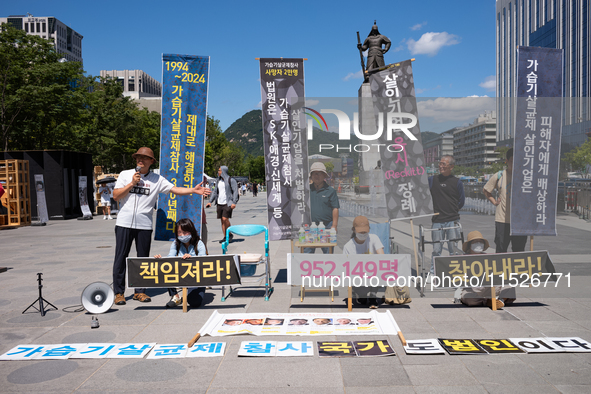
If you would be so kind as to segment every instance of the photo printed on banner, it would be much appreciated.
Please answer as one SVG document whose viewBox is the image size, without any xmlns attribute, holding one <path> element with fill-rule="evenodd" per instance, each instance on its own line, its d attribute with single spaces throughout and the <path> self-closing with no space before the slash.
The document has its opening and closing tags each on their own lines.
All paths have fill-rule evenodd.
<svg viewBox="0 0 591 394">
<path fill-rule="evenodd" d="M 387 211 L 390 219 L 409 218 L 433 214 L 433 205 L 428 180 L 419 124 L 417 102 L 415 96 L 413 73 L 411 59 L 395 64 L 383 71 L 370 75 L 369 79 L 374 105 L 375 116 L 380 143 L 387 144 L 388 148 L 380 150 L 381 158 L 381 166 L 384 178 Z"/>
</svg>

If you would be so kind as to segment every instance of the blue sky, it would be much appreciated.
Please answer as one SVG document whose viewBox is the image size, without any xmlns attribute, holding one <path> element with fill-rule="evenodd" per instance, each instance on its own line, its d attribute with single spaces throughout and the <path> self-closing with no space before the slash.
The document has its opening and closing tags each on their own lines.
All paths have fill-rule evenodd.
<svg viewBox="0 0 591 394">
<path fill-rule="evenodd" d="M 360 31 L 361 41 L 367 36 L 375 18 L 381 33 L 391 38 L 392 46 L 385 58 L 387 64 L 415 57 L 413 65 L 417 97 L 437 97 L 446 98 L 480 96 L 494 97 L 495 53 L 495 0 L 430 0 L 369 2 L 355 1 L 261 1 L 255 2 L 233 1 L 154 1 L 150 0 L 56 1 L 19 0 L 2 4 L 1 16 L 15 15 L 54 16 L 84 36 L 82 48 L 85 69 L 88 74 L 99 75 L 101 69 L 142 69 L 160 82 L 162 74 L 161 53 L 175 53 L 210 56 L 208 114 L 219 120 L 223 131 L 245 113 L 260 106 L 258 57 L 299 57 L 309 59 L 304 63 L 306 97 L 356 97 L 361 82 L 359 53 L 356 47 L 356 32 Z M 421 123 L 421 129 L 441 132 L 452 126 L 453 122 L 435 124 Z M 437 109 L 445 114 L 446 108 L 444 104 Z"/>
</svg>

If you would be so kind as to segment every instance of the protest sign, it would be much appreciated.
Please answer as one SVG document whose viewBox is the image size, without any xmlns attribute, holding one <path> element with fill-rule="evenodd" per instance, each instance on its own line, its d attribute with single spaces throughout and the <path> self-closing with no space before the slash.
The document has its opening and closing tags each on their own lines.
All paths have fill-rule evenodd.
<svg viewBox="0 0 591 394">
<path fill-rule="evenodd" d="M 201 256 L 184 259 L 180 256 L 160 258 L 159 259 L 146 257 L 140 258 L 127 258 L 126 280 L 129 287 L 156 288 L 210 286 L 240 284 L 239 265 L 239 255 L 211 255 L 207 256 Z"/>
<path fill-rule="evenodd" d="M 293 228 L 298 229 L 304 223 L 309 223 L 309 193 L 307 143 L 302 100 L 297 100 L 304 98 L 304 80 L 303 59 L 273 58 L 260 59 L 260 72 L 264 154 L 265 158 L 265 173 L 267 188 L 267 210 L 270 240 L 293 239 Z M 301 104 L 293 106 L 297 101 Z"/>
<path fill-rule="evenodd" d="M 248 313 L 223 314 L 214 311 L 208 320 L 200 331 L 202 335 L 221 336 L 244 334 L 250 334 L 259 336 L 266 335 L 294 335 L 298 336 L 311 335 L 365 335 L 376 334 L 397 335 L 399 330 L 397 324 L 389 311 L 382 313 L 371 311 L 360 313 Z"/>
<path fill-rule="evenodd" d="M 346 287 L 351 286 L 355 287 L 382 286 L 393 285 L 397 282 L 399 286 L 408 286 L 411 273 L 411 262 L 410 255 L 374 254 L 351 255 L 333 254 L 320 255 L 310 254 L 288 254 L 288 283 L 292 285 L 311 287 L 337 287 Z"/>
<path fill-rule="evenodd" d="M 384 144 L 391 145 L 392 149 L 381 149 L 381 167 L 383 171 L 387 211 L 390 219 L 409 218 L 433 214 L 433 204 L 430 192 L 421 138 L 411 59 L 395 64 L 383 71 L 370 75 L 370 83 L 378 127 L 380 133 L 379 142 Z"/>
<path fill-rule="evenodd" d="M 525 252 L 494 254 L 488 254 L 445 256 L 435 256 L 435 272 L 443 287 L 451 287 L 468 286 L 472 287 L 483 286 L 516 286 L 526 283 L 531 283 L 532 287 L 554 287 L 563 275 L 556 272 L 547 251 L 537 251 L 533 252 Z M 564 280 L 570 280 L 570 274 L 566 274 Z M 556 282 L 549 285 L 548 282 Z"/>
<path fill-rule="evenodd" d="M 511 235 L 549 235 L 556 236 L 556 211 L 560 154 L 562 115 L 563 49 L 518 46 L 517 97 L 511 194 Z"/>
<path fill-rule="evenodd" d="M 207 91 L 209 79 L 209 56 L 163 54 L 163 72 L 160 155 L 160 174 L 176 186 L 190 188 L 194 187 L 203 181 L 206 126 L 207 120 Z M 201 233 L 202 196 L 190 195 L 160 194 L 159 198 L 155 234 L 155 240 L 168 240 L 174 238 L 174 224 L 182 218 L 191 218 L 199 234 Z"/>
</svg>

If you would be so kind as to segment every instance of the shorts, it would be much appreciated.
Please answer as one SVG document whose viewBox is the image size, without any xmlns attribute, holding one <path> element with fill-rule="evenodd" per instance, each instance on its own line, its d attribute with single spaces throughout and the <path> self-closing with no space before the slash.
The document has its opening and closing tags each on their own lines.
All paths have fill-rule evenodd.
<svg viewBox="0 0 591 394">
<path fill-rule="evenodd" d="M 226 218 L 231 218 L 233 209 L 229 206 L 226 204 L 222 205 L 217 205 L 217 218 L 220 219 L 223 217 Z"/>
<path fill-rule="evenodd" d="M 111 205 L 110 201 L 102 201 L 101 199 L 101 205 L 105 207 L 110 207 Z"/>
</svg>

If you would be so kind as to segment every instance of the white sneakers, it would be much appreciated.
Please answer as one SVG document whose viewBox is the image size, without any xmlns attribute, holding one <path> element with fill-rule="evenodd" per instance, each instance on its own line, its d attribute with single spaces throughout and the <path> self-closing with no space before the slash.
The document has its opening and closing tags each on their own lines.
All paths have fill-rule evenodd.
<svg viewBox="0 0 591 394">
<path fill-rule="evenodd" d="M 107 218 L 107 216 L 103 216 L 103 220 L 113 220 L 113 217 L 109 215 Z"/>
</svg>

